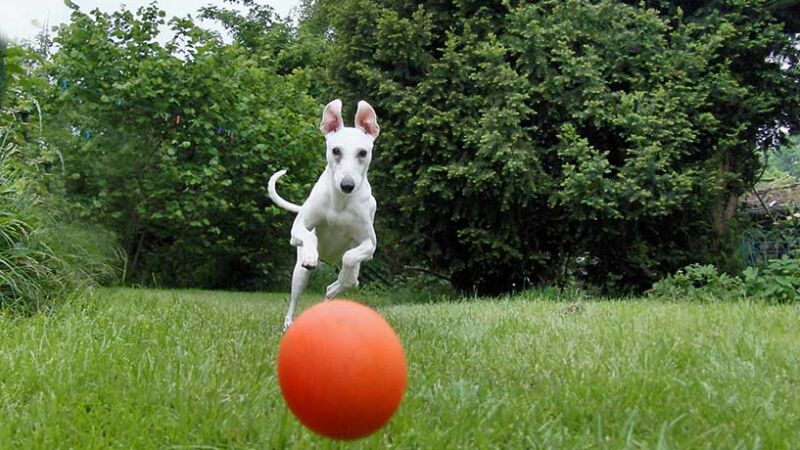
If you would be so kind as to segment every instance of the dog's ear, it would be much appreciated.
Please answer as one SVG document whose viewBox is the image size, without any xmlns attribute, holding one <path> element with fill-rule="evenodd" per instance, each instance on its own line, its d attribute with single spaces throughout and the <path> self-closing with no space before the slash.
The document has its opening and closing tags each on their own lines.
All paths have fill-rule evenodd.
<svg viewBox="0 0 800 450">
<path fill-rule="evenodd" d="M 321 132 L 326 135 L 339 130 L 343 127 L 343 122 L 341 114 L 342 104 L 341 100 L 337 99 L 327 104 L 323 112 L 320 127 Z"/>
<path fill-rule="evenodd" d="M 373 108 L 365 101 L 359 101 L 357 112 L 355 118 L 355 126 L 364 133 L 370 135 L 373 139 L 377 138 L 380 132 L 380 128 L 377 122 L 377 117 Z"/>
</svg>

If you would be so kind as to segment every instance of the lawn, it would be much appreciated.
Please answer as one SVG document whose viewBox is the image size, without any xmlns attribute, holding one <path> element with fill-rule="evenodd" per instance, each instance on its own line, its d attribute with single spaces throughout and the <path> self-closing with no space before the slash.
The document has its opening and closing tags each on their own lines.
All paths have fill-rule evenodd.
<svg viewBox="0 0 800 450">
<path fill-rule="evenodd" d="M 359 298 L 376 307 L 396 329 L 405 346 L 409 367 L 408 391 L 396 416 L 382 432 L 351 444 L 332 443 L 310 434 L 295 421 L 282 402 L 275 376 L 275 360 L 286 295 L 197 291 L 118 290 L 101 290 L 90 298 L 77 299 L 51 313 L 24 317 L 0 314 L 0 445 L 4 448 L 166 448 L 175 449 L 252 448 L 409 448 L 430 449 L 473 448 L 795 448 L 800 442 L 800 306 L 762 306 L 750 303 L 661 303 L 650 300 L 586 301 L 578 308 L 567 308 L 568 303 L 539 298 L 533 293 L 505 300 L 482 300 L 429 304 L 391 304 L 387 299 L 361 294 Z M 305 297 L 302 308 L 314 302 L 312 297 Z"/>
</svg>

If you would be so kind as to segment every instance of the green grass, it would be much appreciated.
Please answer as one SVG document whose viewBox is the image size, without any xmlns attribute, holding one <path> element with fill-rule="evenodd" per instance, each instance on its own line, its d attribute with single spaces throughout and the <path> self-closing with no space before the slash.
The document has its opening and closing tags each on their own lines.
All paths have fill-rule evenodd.
<svg viewBox="0 0 800 450">
<path fill-rule="evenodd" d="M 107 290 L 50 312 L 24 317 L 0 315 L 0 445 L 4 448 L 373 448 L 449 449 L 454 448 L 795 448 L 800 442 L 800 332 L 800 307 L 740 303 L 703 304 L 638 301 L 585 302 L 578 313 L 565 313 L 566 303 L 531 298 L 414 305 L 389 305 L 385 298 L 363 298 L 379 310 L 397 330 L 406 349 L 409 367 L 408 391 L 396 416 L 382 432 L 348 445 L 326 441 L 304 430 L 288 412 L 282 401 L 274 372 L 286 295 L 185 291 Z"/>
</svg>

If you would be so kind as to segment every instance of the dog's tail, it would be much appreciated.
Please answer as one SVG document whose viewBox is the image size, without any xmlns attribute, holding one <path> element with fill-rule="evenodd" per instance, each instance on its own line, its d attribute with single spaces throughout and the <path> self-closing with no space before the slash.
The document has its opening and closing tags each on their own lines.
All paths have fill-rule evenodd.
<svg viewBox="0 0 800 450">
<path fill-rule="evenodd" d="M 276 190 L 276 183 L 278 179 L 288 172 L 284 169 L 273 174 L 269 180 L 268 185 L 268 189 L 269 195 L 275 204 L 284 209 L 291 212 L 298 213 L 300 210 L 300 206 L 283 199 L 278 194 Z"/>
</svg>

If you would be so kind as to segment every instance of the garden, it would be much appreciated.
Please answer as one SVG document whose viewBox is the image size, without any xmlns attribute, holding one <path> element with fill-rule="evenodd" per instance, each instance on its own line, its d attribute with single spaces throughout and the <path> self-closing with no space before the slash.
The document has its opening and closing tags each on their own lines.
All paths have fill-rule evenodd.
<svg viewBox="0 0 800 450">
<path fill-rule="evenodd" d="M 800 2 L 753 0 L 691 1 L 632 0 L 500 1 L 303 0 L 288 18 L 260 0 L 226 0 L 201 6 L 193 16 L 171 17 L 156 2 L 111 10 L 86 8 L 67 0 L 71 18 L 23 41 L 0 41 L 0 403 L 6 418 L 0 426 L 0 447 L 27 448 L 795 448 L 800 440 L 800 161 Z M 341 98 L 345 125 L 351 126 L 359 100 L 370 102 L 380 125 L 367 174 L 377 203 L 375 255 L 360 267 L 360 287 L 339 294 L 375 309 L 397 332 L 405 352 L 409 380 L 401 405 L 387 426 L 364 439 L 343 443 L 316 436 L 295 420 L 281 396 L 275 365 L 298 251 L 289 241 L 294 216 L 271 201 L 268 180 L 281 168 L 280 196 L 301 205 L 330 162 L 319 124 L 326 104 Z M 323 261 L 313 272 L 297 314 L 320 302 L 340 269 Z"/>
</svg>

